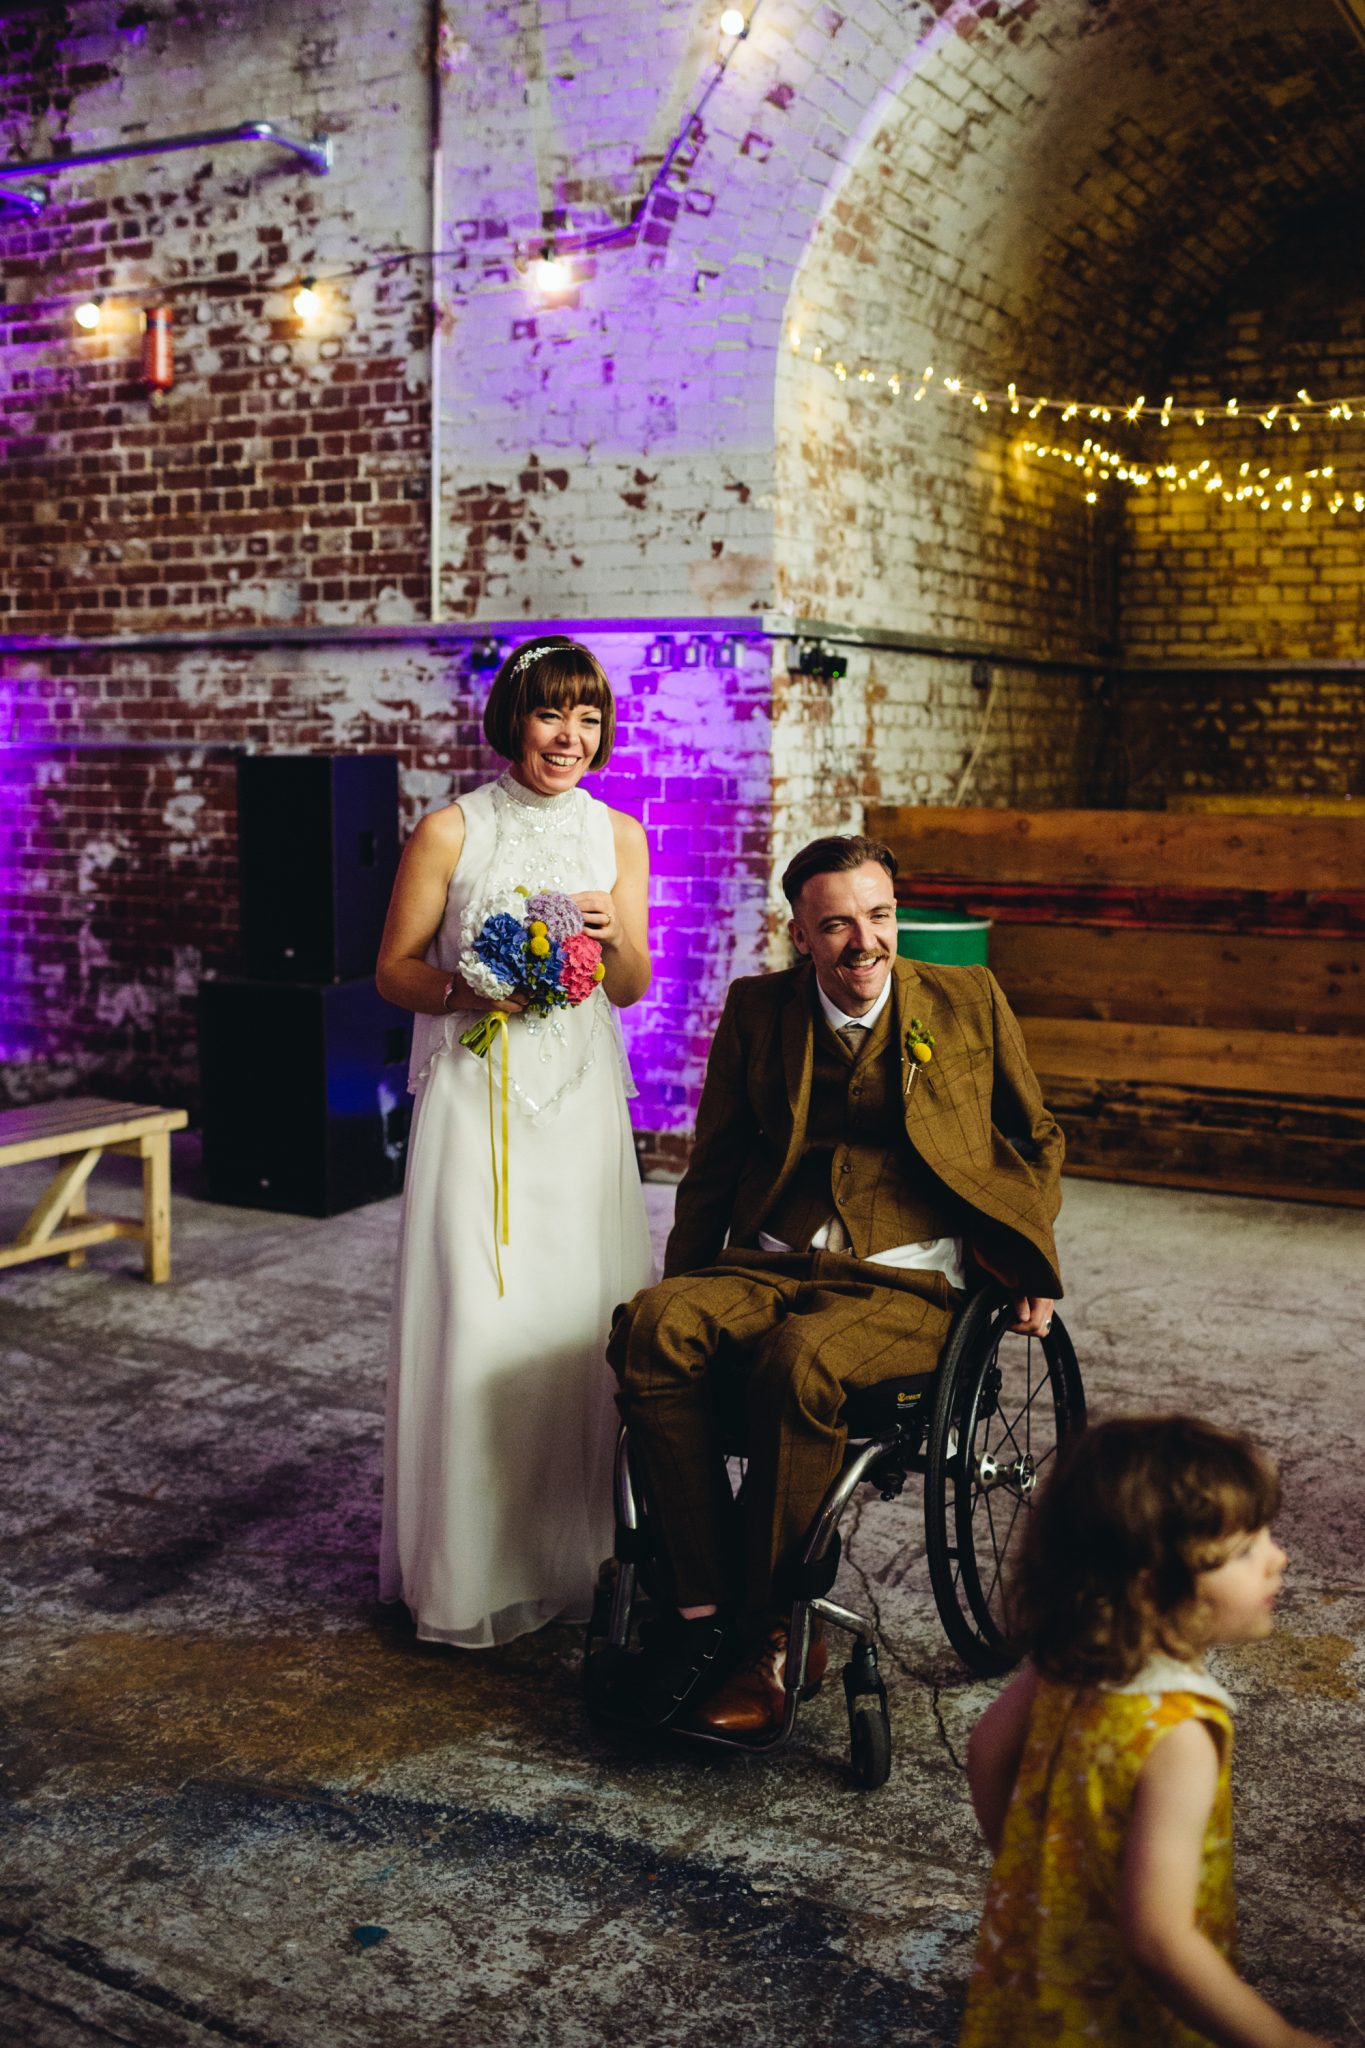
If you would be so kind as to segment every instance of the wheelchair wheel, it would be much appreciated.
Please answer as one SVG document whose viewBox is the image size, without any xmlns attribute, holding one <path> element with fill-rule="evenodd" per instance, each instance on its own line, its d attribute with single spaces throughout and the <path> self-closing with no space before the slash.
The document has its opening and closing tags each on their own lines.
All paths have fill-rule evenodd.
<svg viewBox="0 0 1365 2048">
<path fill-rule="evenodd" d="M 946 1634 L 968 1668 L 979 1676 L 1001 1675 L 1017 1664 L 1020 1652 L 1012 1639 L 1009 1571 L 1021 1542 L 1036 1489 L 1062 1441 L 1085 1423 L 1084 1393 L 1074 1351 L 1061 1319 L 1054 1314 L 1050 1332 L 1043 1338 L 1010 1334 L 1013 1308 L 997 1289 L 984 1289 L 967 1304 L 955 1325 L 940 1366 L 926 1467 L 925 1524 L 930 1580 Z"/>
</svg>

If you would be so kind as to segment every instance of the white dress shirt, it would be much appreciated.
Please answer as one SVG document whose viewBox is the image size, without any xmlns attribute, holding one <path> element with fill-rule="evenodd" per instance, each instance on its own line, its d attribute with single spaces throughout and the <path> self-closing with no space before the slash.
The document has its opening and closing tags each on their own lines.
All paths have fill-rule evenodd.
<svg viewBox="0 0 1365 2048">
<path fill-rule="evenodd" d="M 958 1236 L 902 1244 L 871 1256 L 866 1262 L 904 1269 L 941 1270 L 952 1286 L 960 1289 L 966 1286 L 963 1242 Z M 836 1033 L 849 1024 L 870 1030 L 892 996 L 892 977 L 889 973 L 880 995 L 867 1012 L 854 1018 L 841 1011 L 816 982 L 816 992 L 823 1015 Z M 836 1211 L 811 1238 L 809 1249 L 848 1252 L 850 1239 Z M 765 1232 L 759 1232 L 760 1248 L 780 1252 L 795 1249 Z"/>
</svg>

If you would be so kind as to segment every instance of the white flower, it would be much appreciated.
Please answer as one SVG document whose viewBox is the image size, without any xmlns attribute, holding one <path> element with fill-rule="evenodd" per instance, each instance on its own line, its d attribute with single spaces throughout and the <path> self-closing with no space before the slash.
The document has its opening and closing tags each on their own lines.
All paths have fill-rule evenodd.
<svg viewBox="0 0 1365 2048">
<path fill-rule="evenodd" d="M 462 953 L 459 966 L 459 973 L 469 987 L 490 1000 L 494 1000 L 512 993 L 512 985 L 499 979 L 488 965 L 470 949 Z"/>
</svg>

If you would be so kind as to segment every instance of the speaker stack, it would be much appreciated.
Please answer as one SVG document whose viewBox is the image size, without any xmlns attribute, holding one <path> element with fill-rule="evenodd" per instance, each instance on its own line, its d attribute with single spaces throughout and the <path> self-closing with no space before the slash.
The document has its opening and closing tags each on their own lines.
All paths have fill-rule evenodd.
<svg viewBox="0 0 1365 2048">
<path fill-rule="evenodd" d="M 243 974 L 200 982 L 199 1013 L 205 1173 L 213 1200 L 322 1217 L 395 1193 L 402 1185 L 409 1107 L 406 1084 L 410 1020 L 378 996 L 371 977 L 399 853 L 397 761 L 391 756 L 243 756 L 238 763 L 239 865 Z"/>
</svg>

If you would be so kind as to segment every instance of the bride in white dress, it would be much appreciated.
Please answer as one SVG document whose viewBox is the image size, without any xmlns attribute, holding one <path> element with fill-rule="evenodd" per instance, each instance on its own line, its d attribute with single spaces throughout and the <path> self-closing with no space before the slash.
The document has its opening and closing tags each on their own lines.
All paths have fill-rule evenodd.
<svg viewBox="0 0 1365 2048">
<path fill-rule="evenodd" d="M 411 1076 L 416 1098 L 407 1166 L 389 1372 L 379 1594 L 407 1603 L 422 1638 L 475 1649 L 505 1642 L 553 1619 L 585 1616 L 600 1561 L 612 1549 L 613 1378 L 603 1356 L 612 1310 L 652 1278 L 651 1252 L 627 1109 L 628 1067 L 615 1011 L 639 1000 L 649 985 L 646 837 L 639 823 L 589 797 L 579 780 L 610 754 L 615 708 L 605 673 L 588 651 L 559 636 L 535 641 L 502 664 L 483 716 L 488 741 L 512 764 L 503 776 L 421 821 L 404 851 L 375 977 L 384 998 L 416 1013 Z M 519 1015 L 519 1002 L 492 1003 L 459 976 L 462 918 L 477 930 L 482 905 L 517 887 L 572 893 L 603 950 L 604 981 L 580 1007 L 541 1018 Z M 489 1061 L 499 1087 L 504 1050 L 510 1078 L 510 1243 L 495 1250 Z M 494 1006 L 512 1012 L 504 1042 L 483 1059 L 459 1044 L 460 1034 Z"/>
</svg>

